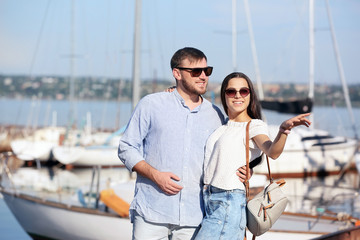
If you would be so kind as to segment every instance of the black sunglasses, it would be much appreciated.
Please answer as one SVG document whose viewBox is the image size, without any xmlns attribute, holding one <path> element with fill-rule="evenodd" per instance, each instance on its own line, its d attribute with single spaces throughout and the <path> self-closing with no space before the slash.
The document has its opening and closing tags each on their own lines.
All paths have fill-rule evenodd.
<svg viewBox="0 0 360 240">
<path fill-rule="evenodd" d="M 182 70 L 189 70 L 192 77 L 199 77 L 201 74 L 203 70 L 206 76 L 210 76 L 212 73 L 213 67 L 209 66 L 208 67 L 202 68 L 191 68 L 177 67 L 175 68 Z"/>
<path fill-rule="evenodd" d="M 227 96 L 232 98 L 235 97 L 237 92 L 239 92 L 240 96 L 244 98 L 249 95 L 250 91 L 250 89 L 245 87 L 242 88 L 238 91 L 234 89 L 227 89 L 226 88 L 225 93 Z"/>
</svg>

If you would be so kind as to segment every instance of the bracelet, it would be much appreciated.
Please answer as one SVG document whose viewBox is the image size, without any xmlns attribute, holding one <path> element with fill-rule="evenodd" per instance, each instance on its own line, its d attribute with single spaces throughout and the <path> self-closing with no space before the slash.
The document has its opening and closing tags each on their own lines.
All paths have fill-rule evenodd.
<svg viewBox="0 0 360 240">
<path fill-rule="evenodd" d="M 290 134 L 290 130 L 286 129 L 280 127 L 279 130 L 279 132 L 287 135 Z"/>
</svg>

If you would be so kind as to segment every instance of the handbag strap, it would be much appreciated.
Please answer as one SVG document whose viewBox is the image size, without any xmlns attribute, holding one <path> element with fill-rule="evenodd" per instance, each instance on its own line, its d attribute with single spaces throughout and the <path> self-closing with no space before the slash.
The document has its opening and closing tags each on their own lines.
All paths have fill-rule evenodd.
<svg viewBox="0 0 360 240">
<path fill-rule="evenodd" d="M 269 160 L 268 156 L 265 154 L 267 162 L 268 170 L 268 174 L 270 182 L 271 183 L 273 183 L 273 179 L 271 173 L 270 167 Z"/>
<path fill-rule="evenodd" d="M 250 177 L 249 158 L 249 150 L 250 152 L 249 143 L 249 128 L 251 120 L 247 123 L 246 130 L 246 181 L 245 179 L 246 196 L 247 200 L 249 200 L 249 181 Z"/>
<path fill-rule="evenodd" d="M 251 120 L 247 123 L 246 130 L 246 178 L 245 182 L 246 194 L 247 201 L 249 201 L 250 192 L 249 189 L 250 170 L 249 163 L 250 148 L 249 145 L 250 138 L 249 137 L 249 129 Z M 273 181 L 271 175 L 271 173 L 269 163 L 268 156 L 266 155 L 268 170 L 269 177 L 271 184 Z M 252 237 L 252 240 L 255 240 L 256 236 L 254 234 Z M 245 234 L 245 239 L 247 239 L 246 236 L 246 231 Z"/>
</svg>

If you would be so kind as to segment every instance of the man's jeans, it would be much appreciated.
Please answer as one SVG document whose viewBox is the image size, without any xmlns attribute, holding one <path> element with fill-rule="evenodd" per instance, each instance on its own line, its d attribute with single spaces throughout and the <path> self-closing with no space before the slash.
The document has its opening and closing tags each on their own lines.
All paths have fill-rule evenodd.
<svg viewBox="0 0 360 240">
<path fill-rule="evenodd" d="M 210 186 L 205 184 L 203 192 L 206 215 L 201 224 L 201 228 L 195 240 L 215 240 L 224 239 L 222 240 L 235 239 L 242 240 L 244 237 L 246 225 L 246 195 L 244 190 L 234 189 L 236 190 L 225 190 Z"/>
<path fill-rule="evenodd" d="M 133 240 L 169 240 L 167 239 L 176 240 L 193 240 L 199 227 L 193 227 L 181 226 L 170 224 L 166 224 L 152 223 L 147 221 L 134 210 L 133 235 Z"/>
</svg>

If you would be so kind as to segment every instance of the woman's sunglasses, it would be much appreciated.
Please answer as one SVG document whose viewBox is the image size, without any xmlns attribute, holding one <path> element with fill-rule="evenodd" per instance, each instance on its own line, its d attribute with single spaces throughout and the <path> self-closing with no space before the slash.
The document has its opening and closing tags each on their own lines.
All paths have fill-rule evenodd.
<svg viewBox="0 0 360 240">
<path fill-rule="evenodd" d="M 232 98 L 235 97 L 237 92 L 239 92 L 240 96 L 244 98 L 249 95 L 250 91 L 250 89 L 245 87 L 242 88 L 238 91 L 234 89 L 227 89 L 226 88 L 225 93 L 227 96 Z"/>
<path fill-rule="evenodd" d="M 210 76 L 212 73 L 213 67 L 209 66 L 208 67 L 202 68 L 191 68 L 177 67 L 175 68 L 182 70 L 189 70 L 192 77 L 199 77 L 201 74 L 203 70 L 206 76 Z"/>
</svg>

